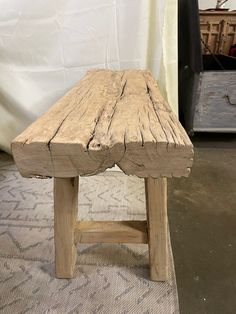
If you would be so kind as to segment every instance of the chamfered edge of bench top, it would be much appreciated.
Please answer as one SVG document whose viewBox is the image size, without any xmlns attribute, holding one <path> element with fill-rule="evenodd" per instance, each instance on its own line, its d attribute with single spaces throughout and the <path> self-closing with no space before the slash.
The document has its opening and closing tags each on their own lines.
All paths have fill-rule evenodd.
<svg viewBox="0 0 236 314">
<path fill-rule="evenodd" d="M 90 175 L 102 172 L 116 164 L 127 174 L 142 177 L 157 177 L 187 176 L 193 160 L 193 146 L 184 129 L 167 103 L 163 98 L 156 82 L 149 71 L 143 70 L 126 70 L 122 71 L 102 70 L 94 70 L 88 72 L 83 79 L 79 82 L 60 99 L 44 114 L 12 141 L 12 150 L 15 161 L 22 176 L 29 177 L 39 176 L 46 177 L 71 177 L 81 175 Z"/>
</svg>

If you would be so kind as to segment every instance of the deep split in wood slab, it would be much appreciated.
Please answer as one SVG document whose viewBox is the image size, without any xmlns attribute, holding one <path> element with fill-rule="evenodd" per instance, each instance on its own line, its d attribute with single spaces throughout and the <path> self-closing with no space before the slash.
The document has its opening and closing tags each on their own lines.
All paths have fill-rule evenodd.
<svg viewBox="0 0 236 314">
<path fill-rule="evenodd" d="M 127 174 L 142 177 L 172 177 L 187 176 L 192 163 L 193 147 L 185 131 L 168 105 L 161 95 L 158 86 L 149 71 L 137 70 L 114 71 L 110 70 L 94 70 L 88 72 L 84 78 L 77 84 L 48 111 L 31 125 L 12 142 L 12 149 L 15 161 L 22 176 L 27 177 L 41 176 L 52 177 L 75 177 L 81 175 L 91 175 L 99 173 L 116 164 Z"/>
</svg>

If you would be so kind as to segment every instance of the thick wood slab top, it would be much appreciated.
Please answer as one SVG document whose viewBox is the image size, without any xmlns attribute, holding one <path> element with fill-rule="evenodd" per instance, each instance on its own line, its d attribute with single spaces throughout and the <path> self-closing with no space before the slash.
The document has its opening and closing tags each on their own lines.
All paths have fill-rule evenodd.
<svg viewBox="0 0 236 314">
<path fill-rule="evenodd" d="M 157 84 L 149 71 L 137 70 L 114 71 L 110 70 L 94 70 L 88 72 L 83 79 L 79 82 L 47 112 L 32 124 L 12 142 L 12 150 L 16 163 L 21 174 L 26 177 L 36 176 L 63 177 L 71 177 L 81 175 L 91 175 L 99 173 L 116 164 L 127 174 L 142 177 L 157 177 L 187 176 L 192 163 L 193 147 L 186 133 L 173 112 L 161 95 Z"/>
</svg>

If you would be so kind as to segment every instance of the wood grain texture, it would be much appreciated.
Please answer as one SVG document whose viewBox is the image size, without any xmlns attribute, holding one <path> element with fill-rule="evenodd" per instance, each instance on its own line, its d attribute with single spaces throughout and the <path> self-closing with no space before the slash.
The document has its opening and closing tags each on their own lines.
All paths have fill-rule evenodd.
<svg viewBox="0 0 236 314">
<path fill-rule="evenodd" d="M 108 70 L 96 70 L 88 72 L 86 76 L 47 112 L 30 126 L 12 142 L 12 151 L 17 165 L 22 175 L 26 177 L 36 176 L 63 177 L 72 177 L 80 175 L 91 175 L 99 173 L 116 164 L 127 174 L 142 177 L 157 177 L 187 176 L 192 163 L 193 147 L 186 133 L 167 103 L 162 97 L 157 84 L 149 71 L 137 70 L 114 71 Z"/>
<path fill-rule="evenodd" d="M 78 203 L 78 177 L 74 178 L 54 178 L 54 231 L 55 253 L 55 260 L 56 278 L 72 278 L 77 257 L 77 252 L 75 244 L 74 231 L 75 226 L 77 217 Z"/>
<path fill-rule="evenodd" d="M 236 43 L 236 35 L 235 31 L 236 25 L 236 15 L 235 11 L 200 11 L 200 24 L 201 36 L 204 41 L 209 48 L 212 53 L 217 54 L 228 54 L 231 46 Z M 210 54 L 209 50 L 202 44 L 202 54 Z"/>
<path fill-rule="evenodd" d="M 168 260 L 167 256 L 168 252 L 167 233 L 167 224 L 168 220 L 167 215 L 167 179 L 165 178 L 158 179 L 150 178 L 145 179 L 146 203 L 147 211 L 148 231 L 149 253 L 150 274 L 151 280 L 156 281 L 166 281 L 168 276 Z"/>
<path fill-rule="evenodd" d="M 146 221 L 81 221 L 77 223 L 75 230 L 75 236 L 76 242 L 83 243 L 147 243 L 147 225 Z"/>
</svg>

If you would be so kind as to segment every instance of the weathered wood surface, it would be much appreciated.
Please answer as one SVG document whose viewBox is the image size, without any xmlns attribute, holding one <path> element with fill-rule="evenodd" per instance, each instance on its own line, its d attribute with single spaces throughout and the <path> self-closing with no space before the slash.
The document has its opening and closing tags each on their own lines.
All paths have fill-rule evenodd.
<svg viewBox="0 0 236 314">
<path fill-rule="evenodd" d="M 104 70 L 94 70 L 88 72 L 86 76 L 47 112 L 30 126 L 12 142 L 12 150 L 16 163 L 22 175 L 26 177 L 37 176 L 70 177 L 81 175 L 91 175 L 102 172 L 116 163 L 127 175 L 136 175 L 140 177 L 158 177 L 187 176 L 192 163 L 193 147 L 186 133 L 169 106 L 164 100 L 155 81 L 149 71 L 135 70 L 118 71 Z"/>
<path fill-rule="evenodd" d="M 77 218 L 78 204 L 78 177 L 73 178 L 54 178 L 54 231 L 55 253 L 55 272 L 57 278 L 71 278 L 73 275 L 75 265 L 77 257 L 77 252 L 75 244 L 75 238 L 74 229 L 76 222 Z"/>
<path fill-rule="evenodd" d="M 202 47 L 202 54 L 210 54 L 210 51 L 214 54 L 225 54 L 227 55 L 229 51 L 231 46 L 236 42 L 236 35 L 235 31 L 236 23 L 236 11 L 230 11 L 226 12 L 224 11 L 200 11 L 200 24 L 201 36 L 204 41 L 211 51 L 208 50 L 203 44 Z"/>
<path fill-rule="evenodd" d="M 207 71 L 202 73 L 201 73 L 198 93 L 199 97 L 195 107 L 194 121 L 193 126 L 194 131 L 225 132 L 236 132 L 236 71 Z"/>
<path fill-rule="evenodd" d="M 168 221 L 167 212 L 167 179 L 165 178 L 156 179 L 152 178 L 146 178 L 145 181 L 146 207 L 147 211 L 148 233 L 149 255 L 150 270 L 150 274 L 151 280 L 158 281 L 166 281 L 168 277 L 168 248 L 167 225 Z"/>
<path fill-rule="evenodd" d="M 147 225 L 146 221 L 81 221 L 76 224 L 75 230 L 75 241 L 81 243 L 147 243 Z"/>
</svg>

